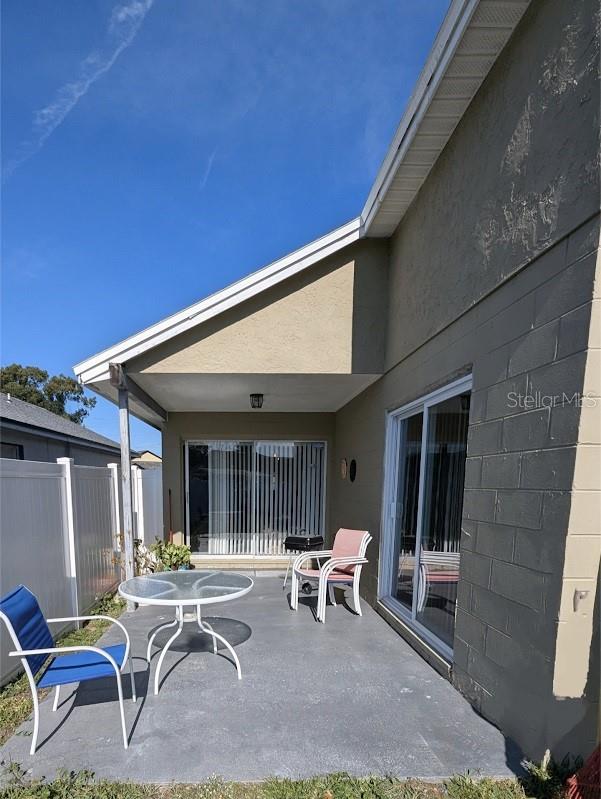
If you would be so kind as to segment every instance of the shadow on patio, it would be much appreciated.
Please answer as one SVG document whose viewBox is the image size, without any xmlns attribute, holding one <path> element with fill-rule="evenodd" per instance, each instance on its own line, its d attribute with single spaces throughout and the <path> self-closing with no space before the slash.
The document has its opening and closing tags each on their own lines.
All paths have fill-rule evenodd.
<svg viewBox="0 0 601 799">
<path fill-rule="evenodd" d="M 36 775 L 52 776 L 59 769 L 91 769 L 99 777 L 155 782 L 197 782 L 215 774 L 234 780 L 257 780 L 273 775 L 296 777 L 343 770 L 352 773 L 438 778 L 467 770 L 498 776 L 510 775 L 519 768 L 517 753 L 498 730 L 476 715 L 466 700 L 429 666 L 364 602 L 364 617 L 357 617 L 344 604 L 329 609 L 326 625 L 318 624 L 306 600 L 295 614 L 289 609 L 288 594 L 282 590 L 282 575 L 272 572 L 257 575 L 252 593 L 232 602 L 213 606 L 207 621 L 234 645 L 242 665 L 242 681 L 238 680 L 229 653 L 220 647 L 215 658 L 209 638 L 186 627 L 165 658 L 158 697 L 152 693 L 152 680 L 160 646 L 167 641 L 169 630 L 158 634 L 149 671 L 144 655 L 150 630 L 171 618 L 169 609 L 143 608 L 122 617 L 132 637 L 138 703 L 132 704 L 128 678 L 124 682 L 130 750 L 122 749 L 114 680 L 92 682 L 66 694 L 56 713 L 51 713 L 51 698 L 41 704 L 40 748 L 34 757 L 28 756 L 30 721 L 1 749 L 2 760 L 16 760 Z M 101 643 L 115 643 L 119 631 L 110 631 Z"/>
</svg>

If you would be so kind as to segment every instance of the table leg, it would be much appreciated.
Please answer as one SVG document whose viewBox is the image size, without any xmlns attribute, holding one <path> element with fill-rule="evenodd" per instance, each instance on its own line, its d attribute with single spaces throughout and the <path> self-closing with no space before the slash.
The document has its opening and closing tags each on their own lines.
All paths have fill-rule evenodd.
<svg viewBox="0 0 601 799">
<path fill-rule="evenodd" d="M 176 610 L 176 618 L 174 622 L 168 625 L 163 626 L 173 626 L 174 623 L 178 623 L 177 630 L 169 639 L 162 650 L 159 658 L 155 672 L 154 687 L 154 694 L 157 695 L 159 687 L 160 675 L 161 666 L 167 651 L 171 645 L 180 634 L 182 630 L 184 621 L 183 606 L 178 606 Z"/>
<path fill-rule="evenodd" d="M 200 606 L 197 606 L 197 621 L 199 628 L 202 632 L 207 632 L 211 635 L 213 632 L 212 627 L 207 623 L 202 621 L 201 614 L 201 610 Z M 212 639 L 213 641 L 213 653 L 217 655 L 217 644 L 216 639 L 213 635 Z"/>
<path fill-rule="evenodd" d="M 153 642 L 157 634 L 163 630 L 174 626 L 178 623 L 177 612 L 176 613 L 176 618 L 172 621 L 162 625 L 157 628 L 152 634 L 149 640 L 147 648 L 147 653 L 146 658 L 148 663 L 150 663 L 151 655 L 151 650 Z"/>
<path fill-rule="evenodd" d="M 213 637 L 213 650 L 216 655 L 217 651 L 217 640 L 221 641 L 231 654 L 234 660 L 237 671 L 237 675 L 239 680 L 242 678 L 240 662 L 234 649 L 228 641 L 222 636 L 214 631 L 210 625 L 202 620 L 200 606 L 197 606 L 197 620 L 200 630 Z"/>
</svg>

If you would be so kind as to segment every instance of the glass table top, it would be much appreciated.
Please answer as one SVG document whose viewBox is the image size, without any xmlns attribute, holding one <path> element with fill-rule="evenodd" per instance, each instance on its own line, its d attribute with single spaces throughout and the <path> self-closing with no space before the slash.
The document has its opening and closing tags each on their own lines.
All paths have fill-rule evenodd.
<svg viewBox="0 0 601 799">
<path fill-rule="evenodd" d="M 120 583 L 119 593 L 124 597 L 142 604 L 171 605 L 196 605 L 227 601 L 242 596 L 251 590 L 254 582 L 251 578 L 239 573 L 223 571 L 194 570 L 162 572 L 135 577 Z"/>
</svg>

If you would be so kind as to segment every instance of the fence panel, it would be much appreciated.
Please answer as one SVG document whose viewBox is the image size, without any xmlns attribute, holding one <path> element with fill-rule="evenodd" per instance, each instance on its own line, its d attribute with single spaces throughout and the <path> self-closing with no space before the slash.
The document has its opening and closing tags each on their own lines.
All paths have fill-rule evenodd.
<svg viewBox="0 0 601 799">
<path fill-rule="evenodd" d="M 135 522 L 135 536 L 143 541 L 147 545 L 152 544 L 157 537 L 163 539 L 163 506 L 162 483 L 162 469 L 158 467 L 144 469 L 134 466 L 132 470 L 132 488 Z"/>
<path fill-rule="evenodd" d="M 72 577 L 70 573 L 66 529 L 65 508 L 66 496 L 64 471 L 60 464 L 0 459 L 0 593 L 4 594 L 21 583 L 28 586 L 36 595 L 45 614 L 50 617 L 73 616 L 72 593 Z M 13 672 L 20 668 L 20 663 L 6 655 L 12 647 L 4 625 L 0 623 L 0 681 L 4 681 Z"/>
<path fill-rule="evenodd" d="M 74 509 L 75 551 L 79 613 L 86 613 L 97 598 L 109 592 L 119 581 L 119 568 L 115 556 L 117 545 L 117 521 L 115 517 L 115 508 L 113 480 L 110 468 L 101 467 L 73 466 L 72 471 L 72 485 Z"/>
</svg>

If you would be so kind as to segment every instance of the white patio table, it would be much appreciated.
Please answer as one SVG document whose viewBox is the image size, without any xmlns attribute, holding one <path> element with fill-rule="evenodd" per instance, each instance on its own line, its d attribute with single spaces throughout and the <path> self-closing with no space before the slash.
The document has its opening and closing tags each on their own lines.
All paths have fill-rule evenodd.
<svg viewBox="0 0 601 799">
<path fill-rule="evenodd" d="M 164 629 L 177 626 L 176 630 L 163 647 L 156 667 L 154 681 L 154 695 L 158 694 L 161 667 L 167 651 L 182 631 L 185 622 L 195 622 L 200 630 L 213 638 L 213 652 L 217 653 L 217 640 L 221 641 L 231 654 L 236 665 L 238 680 L 242 677 L 239 659 L 233 647 L 224 637 L 214 631 L 208 623 L 202 620 L 201 606 L 233 600 L 246 595 L 253 588 L 253 581 L 250 577 L 234 572 L 188 570 L 163 572 L 134 577 L 121 583 L 118 590 L 122 597 L 142 605 L 175 607 L 175 619 L 156 628 L 149 639 L 147 650 L 147 660 L 150 664 L 152 644 L 157 634 Z M 185 608 L 193 608 L 192 612 L 185 613 Z"/>
</svg>

